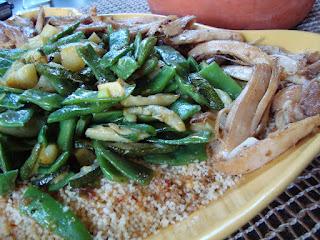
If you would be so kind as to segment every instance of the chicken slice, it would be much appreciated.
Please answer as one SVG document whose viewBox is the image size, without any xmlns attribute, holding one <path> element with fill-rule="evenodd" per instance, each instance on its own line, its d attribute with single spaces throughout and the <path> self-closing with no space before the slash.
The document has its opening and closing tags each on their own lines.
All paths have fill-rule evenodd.
<svg viewBox="0 0 320 240">
<path fill-rule="evenodd" d="M 224 138 L 222 139 L 226 146 L 226 150 L 230 151 L 254 133 L 261 119 L 262 115 L 260 117 L 259 121 L 255 120 L 255 115 L 259 106 L 260 101 L 262 100 L 264 96 L 267 91 L 271 76 L 272 72 L 270 66 L 265 64 L 257 64 L 254 68 L 252 77 L 246 86 L 241 93 L 237 98 L 233 104 L 231 109 L 227 117 L 225 128 Z"/>
<path fill-rule="evenodd" d="M 257 47 L 251 45 L 243 42 L 227 40 L 215 40 L 199 44 L 188 53 L 191 56 L 198 59 L 198 58 L 202 59 L 204 58 L 211 57 L 217 54 L 227 54 L 235 57 L 245 62 L 253 65 L 256 64 L 267 64 L 271 65 L 272 61 L 270 57 L 265 53 Z"/>
<path fill-rule="evenodd" d="M 170 43 L 174 45 L 192 44 L 204 42 L 212 40 L 229 40 L 244 41 L 244 37 L 240 33 L 233 31 L 218 29 L 197 29 L 195 30 L 187 30 L 176 36 L 169 39 Z"/>
<path fill-rule="evenodd" d="M 316 128 L 320 126 L 320 114 L 294 123 L 290 123 L 286 128 L 272 133 L 266 138 L 262 140 L 258 140 L 254 138 L 249 138 L 231 152 L 218 155 L 216 153 L 216 143 L 208 146 L 208 152 L 214 162 L 215 160 L 215 169 L 228 174 L 244 174 L 256 170 L 275 158 L 293 146 L 300 140 L 313 132 Z"/>
</svg>

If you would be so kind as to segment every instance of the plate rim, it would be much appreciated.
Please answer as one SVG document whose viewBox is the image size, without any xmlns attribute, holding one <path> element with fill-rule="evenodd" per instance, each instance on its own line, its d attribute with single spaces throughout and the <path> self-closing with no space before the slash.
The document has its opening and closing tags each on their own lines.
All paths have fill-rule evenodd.
<svg viewBox="0 0 320 240">
<path fill-rule="evenodd" d="M 197 210 L 188 216 L 187 219 L 165 228 L 160 229 L 155 235 L 151 235 L 146 239 L 161 239 L 169 237 L 172 239 L 194 239 L 194 232 L 192 232 L 187 224 L 185 228 L 178 228 L 188 220 L 192 219 L 200 213 L 207 221 L 207 217 L 201 212 L 215 205 L 233 192 L 238 190 L 246 185 L 246 181 L 251 178 L 256 179 L 264 173 L 271 171 L 278 166 L 285 164 L 290 157 L 296 159 L 294 163 L 290 166 L 291 174 L 285 174 L 280 178 L 273 179 L 274 186 L 269 186 L 265 192 L 256 196 L 250 201 L 246 201 L 245 206 L 242 206 L 242 210 L 229 215 L 217 229 L 212 229 L 214 226 L 208 228 L 200 233 L 196 232 L 198 239 L 221 239 L 226 237 L 231 234 L 246 223 L 255 216 L 279 195 L 283 192 L 286 188 L 307 166 L 320 152 L 320 132 L 303 140 L 297 146 L 293 147 L 271 162 L 259 169 L 242 177 L 240 182 L 220 196 L 216 200 L 212 200 L 207 206 L 202 206 Z M 296 36 L 300 35 L 301 38 L 308 38 L 311 42 L 320 41 L 320 34 L 302 31 L 292 30 L 240 30 L 245 35 L 254 35 L 259 33 L 264 36 L 280 34 L 281 35 L 292 34 Z M 152 16 L 156 16 L 165 17 L 162 15 L 147 13 L 117 13 L 115 14 L 98 14 L 104 16 L 110 16 L 127 18 L 131 17 Z M 52 10 L 56 11 L 60 9 L 75 15 L 82 14 L 74 8 L 47 8 L 48 13 Z M 38 9 L 33 9 L 27 11 L 19 12 L 15 15 L 24 15 L 32 13 Z M 201 28 L 209 28 L 211 27 L 203 24 L 196 24 Z M 320 51 L 320 46 L 315 46 L 315 49 L 310 49 Z M 293 51 L 297 51 L 295 48 Z M 276 185 L 276 179 L 278 182 Z"/>
</svg>

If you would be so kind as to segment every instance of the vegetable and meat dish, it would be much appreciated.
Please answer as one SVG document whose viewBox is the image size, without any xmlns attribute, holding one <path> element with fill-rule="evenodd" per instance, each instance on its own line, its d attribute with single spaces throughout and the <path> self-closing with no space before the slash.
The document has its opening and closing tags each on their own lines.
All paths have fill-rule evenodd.
<svg viewBox="0 0 320 240">
<path fill-rule="evenodd" d="M 37 18 L 30 19 L 17 16 L 0 23 L 0 196 L 0 235 L 2 239 L 20 239 L 42 237 L 49 239 L 143 239 L 164 227 L 182 220 L 202 205 L 206 205 L 236 183 L 241 175 L 258 169 L 290 148 L 303 138 L 317 131 L 320 123 L 320 52 L 293 54 L 277 47 L 261 46 L 246 42 L 241 33 L 223 29 L 198 27 L 193 16 L 143 17 L 116 19 L 109 16 L 99 16 L 93 8 L 89 15 L 58 17 L 46 17 L 44 9 L 40 9 Z"/>
</svg>

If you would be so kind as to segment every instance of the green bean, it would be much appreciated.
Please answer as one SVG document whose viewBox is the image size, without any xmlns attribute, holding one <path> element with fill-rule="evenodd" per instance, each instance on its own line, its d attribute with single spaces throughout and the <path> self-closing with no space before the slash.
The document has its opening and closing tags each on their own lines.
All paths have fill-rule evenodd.
<svg viewBox="0 0 320 240">
<path fill-rule="evenodd" d="M 60 46 L 66 45 L 66 44 L 79 42 L 84 39 L 85 39 L 85 36 L 83 32 L 77 32 L 73 34 L 65 37 L 64 37 L 53 43 L 49 43 L 42 47 L 41 50 L 47 55 L 51 54 L 58 51 Z"/>
<path fill-rule="evenodd" d="M 212 134 L 210 131 L 206 131 L 205 130 L 201 131 L 195 132 L 186 137 L 179 139 L 149 139 L 148 141 L 150 142 L 162 144 L 177 145 L 200 144 L 198 143 L 207 143 L 210 141 Z"/>
<path fill-rule="evenodd" d="M 189 71 L 189 65 L 186 59 L 177 51 L 173 48 L 169 46 L 165 45 L 161 46 L 156 46 L 155 48 L 160 55 L 164 62 L 168 65 L 175 67 L 178 74 L 184 75 L 188 73 Z"/>
<path fill-rule="evenodd" d="M 167 87 L 163 90 L 163 92 L 168 93 L 172 93 L 177 91 L 179 87 L 176 80 L 174 79 L 176 78 L 173 79 L 169 82 Z"/>
<path fill-rule="evenodd" d="M 49 43 L 53 43 L 58 41 L 60 39 L 73 33 L 77 29 L 80 24 L 79 20 L 78 22 L 77 22 L 66 28 L 65 29 L 48 40 Z"/>
<path fill-rule="evenodd" d="M 57 191 L 67 185 L 72 177 L 76 174 L 72 172 L 68 172 L 66 171 L 57 176 L 52 180 L 48 186 L 48 191 L 53 192 L 53 191 Z"/>
<path fill-rule="evenodd" d="M 87 240 L 92 239 L 89 232 L 76 216 L 73 214 L 69 208 L 63 206 L 53 198 L 49 195 L 40 191 L 37 187 L 29 186 L 23 195 L 23 201 L 20 207 L 21 212 L 29 216 L 30 217 L 43 227 L 53 232 L 61 237 L 66 240 L 71 240 L 75 239 L 80 240 Z"/>
<path fill-rule="evenodd" d="M 148 94 L 152 94 L 161 93 L 172 79 L 174 78 L 175 74 L 175 69 L 172 67 L 166 66 L 161 69 L 161 70 L 155 77 L 155 78 L 151 80 L 149 84 L 147 84 L 145 93 Z"/>
<path fill-rule="evenodd" d="M 111 66 L 111 70 L 120 78 L 124 80 L 128 79 L 138 68 L 139 66 L 138 64 L 132 57 L 128 56 L 123 56 L 125 57 L 121 57 L 115 65 Z"/>
<path fill-rule="evenodd" d="M 179 99 L 173 103 L 170 108 L 172 110 L 178 114 L 182 120 L 185 120 L 193 116 L 193 115 L 201 110 L 201 106 L 199 105 L 192 104 L 183 99 Z"/>
<path fill-rule="evenodd" d="M 125 95 L 121 97 L 98 97 L 98 91 L 95 91 L 83 89 L 80 88 L 66 98 L 64 99 L 63 104 L 68 105 L 72 104 L 93 103 L 112 103 L 114 104 L 128 97 L 133 91 L 135 87 L 135 85 L 127 85 L 125 88 Z"/>
<path fill-rule="evenodd" d="M 43 109 L 47 111 L 51 111 L 57 108 L 60 108 L 62 103 L 63 99 L 60 95 L 53 93 L 44 92 L 39 90 L 34 89 L 30 89 L 25 91 L 19 96 L 20 101 L 25 102 L 29 102 L 37 105 Z"/>
<path fill-rule="evenodd" d="M 3 107 L 7 109 L 11 109 L 16 110 L 21 108 L 25 105 L 19 102 L 20 98 L 21 97 L 17 94 L 13 93 L 4 93 L 4 94 L 0 100 L 0 107 Z"/>
<path fill-rule="evenodd" d="M 5 125 L 1 125 L 1 120 L 0 122 L 0 132 L 9 135 L 17 137 L 26 138 L 35 137 L 38 133 L 40 129 L 43 125 L 45 121 L 44 120 L 44 116 L 40 115 L 34 115 L 30 120 L 25 122 L 21 121 L 22 116 L 18 117 L 20 115 L 16 113 L 14 114 L 8 114 L 7 117 L 9 117 L 14 125 L 23 125 L 19 127 L 14 127 L 10 124 L 12 126 L 8 127 L 10 126 L 6 124 Z M 5 114 L 6 112 L 0 114 L 0 119 L 1 119 L 1 114 Z M 22 115 L 25 117 L 26 117 L 26 115 Z M 19 117 L 20 120 L 18 120 Z"/>
<path fill-rule="evenodd" d="M 150 154 L 154 154 L 167 153 L 175 151 L 178 147 L 174 145 L 157 144 L 149 143 L 117 143 L 107 142 L 103 144 L 105 146 L 111 150 L 123 156 L 134 157 L 141 157 Z"/>
<path fill-rule="evenodd" d="M 70 156 L 70 153 L 67 151 L 65 151 L 60 154 L 60 155 L 50 167 L 46 168 L 42 168 L 42 173 L 45 174 L 50 174 L 56 172 L 62 168 L 67 162 Z"/>
<path fill-rule="evenodd" d="M 128 178 L 126 177 L 113 166 L 104 156 L 104 150 L 100 143 L 96 141 L 95 140 L 93 144 L 95 151 L 95 153 L 97 157 L 98 162 L 102 172 L 106 179 L 111 180 L 109 181 L 121 182 L 121 183 L 129 181 L 128 180 Z"/>
<path fill-rule="evenodd" d="M 106 159 L 120 172 L 125 176 L 131 180 L 132 180 L 140 184 L 145 185 L 149 183 L 151 181 L 153 174 L 152 170 L 140 164 L 130 161 L 126 159 L 122 159 L 116 154 L 107 149 L 103 148 L 103 145 L 99 141 L 95 144 L 98 145 L 102 155 Z"/>
<path fill-rule="evenodd" d="M 83 136 L 85 132 L 86 128 L 87 128 L 91 121 L 92 117 L 91 115 L 83 115 L 85 116 L 80 116 L 80 117 L 77 123 L 75 130 L 75 138 L 79 138 Z"/>
<path fill-rule="evenodd" d="M 78 188 L 85 187 L 96 186 L 97 185 L 99 180 L 102 173 L 98 163 L 96 160 L 92 165 L 88 166 L 83 166 L 80 170 L 80 172 L 79 172 L 69 179 L 69 185 L 73 188 Z"/>
<path fill-rule="evenodd" d="M 20 176 L 22 180 L 26 180 L 33 176 L 37 172 L 39 165 L 39 157 L 41 149 L 47 145 L 47 137 L 46 137 L 48 126 L 44 125 L 39 132 L 37 142 L 33 148 L 31 153 L 27 160 L 24 163 L 20 169 Z"/>
<path fill-rule="evenodd" d="M 27 122 L 30 121 L 30 120 L 34 113 L 34 110 L 32 109 L 25 109 L 16 111 L 10 110 L 5 111 L 7 112 L 0 113 L 0 127 L 12 128 L 17 127 L 24 127 Z"/>
<path fill-rule="evenodd" d="M 109 81 L 113 81 L 116 79 L 115 78 L 108 68 L 107 68 L 101 64 L 101 60 L 93 48 L 90 44 L 88 44 L 77 48 L 78 55 L 79 54 L 86 64 L 90 67 L 94 74 L 97 80 L 101 82 Z"/>
<path fill-rule="evenodd" d="M 144 156 L 144 161 L 151 164 L 162 165 L 162 164 L 172 166 L 186 165 L 191 163 L 195 163 L 208 160 L 207 159 L 206 148 L 206 144 L 191 144 L 193 145 L 181 146 L 175 151 L 171 153 L 167 154 L 152 154 Z"/>
<path fill-rule="evenodd" d="M 138 59 L 138 55 L 139 53 L 142 40 L 142 34 L 139 32 L 138 32 L 135 37 L 134 43 L 133 44 L 134 50 L 134 54 L 133 54 L 135 59 L 137 60 Z"/>
<path fill-rule="evenodd" d="M 19 94 L 24 92 L 24 90 L 16 88 L 6 87 L 8 86 L 1 86 L 0 84 L 0 93 L 14 93 Z"/>
<path fill-rule="evenodd" d="M 143 65 L 147 59 L 154 50 L 154 47 L 157 41 L 157 38 L 155 37 L 147 37 L 141 41 L 140 45 L 137 50 L 137 52 L 135 55 L 135 57 L 139 66 Z"/>
<path fill-rule="evenodd" d="M 117 122 L 121 122 L 123 119 L 123 111 L 119 110 L 115 110 L 117 111 L 110 111 L 97 113 L 93 113 L 93 123 L 100 123 Z"/>
<path fill-rule="evenodd" d="M 197 62 L 193 57 L 189 56 L 187 60 L 189 65 L 189 68 L 191 72 L 199 72 L 201 69 L 198 63 Z"/>
<path fill-rule="evenodd" d="M 58 145 L 60 150 L 65 151 L 70 151 L 72 147 L 72 144 L 76 126 L 77 120 L 74 118 L 70 118 L 72 119 L 65 120 L 60 122 L 60 128 L 57 140 Z"/>
<path fill-rule="evenodd" d="M 196 102 L 201 105 L 209 106 L 209 102 L 207 101 L 205 97 L 198 93 L 198 91 L 195 86 L 194 86 L 183 79 L 181 76 L 177 75 L 175 76 L 175 80 L 178 86 L 178 90 L 183 94 L 190 97 Z"/>
<path fill-rule="evenodd" d="M 0 77 L 4 76 L 4 75 L 10 67 L 12 65 L 13 61 L 5 58 L 0 57 Z"/>
<path fill-rule="evenodd" d="M 126 29 L 120 29 L 116 31 L 112 31 L 109 35 L 109 47 L 110 49 L 114 49 L 118 50 L 123 48 L 129 45 L 130 38 L 129 33 L 130 32 Z"/>
<path fill-rule="evenodd" d="M 234 80 L 229 76 L 220 68 L 218 64 L 214 62 L 207 66 L 202 69 L 199 73 L 202 77 L 206 79 L 213 87 L 220 89 L 226 92 L 234 99 L 241 93 L 242 89 L 237 83 L 235 80 Z"/>
<path fill-rule="evenodd" d="M 131 79 L 138 79 L 147 75 L 151 73 L 157 68 L 159 60 L 155 57 L 150 57 L 152 58 L 147 59 L 145 63 L 134 73 L 131 75 Z"/>
<path fill-rule="evenodd" d="M 74 91 L 75 87 L 74 83 L 71 81 L 79 81 L 80 78 L 76 75 L 72 73 L 61 67 L 55 67 L 45 64 L 36 64 L 36 68 L 39 73 L 45 76 L 46 76 L 50 83 L 57 92 L 63 96 L 68 95 Z"/>
<path fill-rule="evenodd" d="M 1 140 L 0 141 L 0 169 L 4 172 L 6 172 L 10 170 L 11 169 L 11 165 L 12 165 L 9 159 L 9 157 L 7 153 L 7 151 L 4 144 L 3 144 Z"/>
<path fill-rule="evenodd" d="M 100 62 L 100 66 L 101 65 L 105 67 L 110 67 L 115 64 L 116 64 L 119 59 L 128 53 L 131 49 L 132 48 L 126 47 L 125 48 L 117 50 L 118 49 L 112 49 L 105 54 L 102 58 Z"/>
<path fill-rule="evenodd" d="M 20 59 L 21 56 L 26 52 L 28 51 L 26 50 L 21 49 L 15 48 L 17 49 L 0 49 L 0 57 L 3 58 L 14 61 Z"/>
<path fill-rule="evenodd" d="M 14 190 L 15 186 L 15 182 L 18 174 L 18 170 L 12 170 L 0 174 L 0 196 L 4 196 L 10 193 Z"/>
<path fill-rule="evenodd" d="M 209 103 L 209 107 L 214 110 L 220 110 L 225 107 L 219 96 L 214 89 L 207 80 L 203 78 L 197 74 L 191 74 L 188 79 L 198 90 L 199 93 L 206 98 Z"/>
<path fill-rule="evenodd" d="M 20 176 L 22 180 L 26 180 L 28 179 L 35 174 L 39 166 L 38 159 L 41 148 L 41 144 L 39 143 L 37 143 L 34 147 L 31 153 L 31 154 L 20 169 Z"/>
<path fill-rule="evenodd" d="M 107 109 L 113 105 L 114 104 L 87 104 L 82 106 L 74 105 L 69 105 L 57 110 L 49 115 L 47 122 L 50 123 L 57 122 L 69 119 L 75 117 L 96 113 L 102 112 L 102 111 Z"/>
</svg>

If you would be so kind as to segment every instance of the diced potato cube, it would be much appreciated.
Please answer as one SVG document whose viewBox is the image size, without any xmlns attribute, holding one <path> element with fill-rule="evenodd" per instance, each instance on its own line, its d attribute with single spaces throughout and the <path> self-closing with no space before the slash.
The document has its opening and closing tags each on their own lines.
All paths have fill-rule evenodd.
<svg viewBox="0 0 320 240">
<path fill-rule="evenodd" d="M 32 88 L 37 85 L 38 80 L 38 76 L 34 64 L 27 64 L 25 65 L 24 65 L 16 71 L 10 71 L 8 75 L 6 77 L 6 84 L 11 87 L 23 89 L 27 89 Z"/>
<path fill-rule="evenodd" d="M 45 43 L 40 35 L 38 35 L 34 37 L 29 39 L 27 43 L 25 44 L 24 44 L 23 48 L 26 49 L 34 49 L 42 47 Z"/>
<path fill-rule="evenodd" d="M 57 158 L 59 153 L 59 149 L 57 145 L 55 144 L 50 144 L 45 147 L 44 147 L 40 150 L 39 157 L 40 164 L 45 165 L 49 165 L 53 163 L 56 159 Z"/>
<path fill-rule="evenodd" d="M 67 45 L 63 47 L 62 47 L 60 52 L 61 56 L 61 62 L 63 66 L 64 67 L 69 70 L 75 72 L 77 72 L 84 68 L 85 64 L 85 63 L 79 55 L 78 56 L 77 49 L 77 45 Z"/>
<path fill-rule="evenodd" d="M 123 80 L 119 79 L 117 81 L 113 82 L 109 82 L 102 84 L 98 85 L 98 97 L 102 98 L 105 97 L 121 97 L 125 95 L 125 87 L 126 83 Z"/>
<path fill-rule="evenodd" d="M 27 63 L 47 63 L 47 57 L 44 55 L 39 51 L 35 49 L 36 50 L 31 50 L 26 52 L 23 56 L 24 61 Z"/>
<path fill-rule="evenodd" d="M 89 36 L 88 40 L 97 44 L 101 43 L 102 41 L 100 37 L 94 32 L 95 33 L 92 33 L 90 37 Z"/>
<path fill-rule="evenodd" d="M 59 33 L 59 29 L 58 28 L 53 26 L 49 24 L 46 24 L 43 29 L 41 33 L 40 34 L 41 37 L 45 43 L 50 39 L 48 38 L 50 38 L 58 33 Z"/>
</svg>

